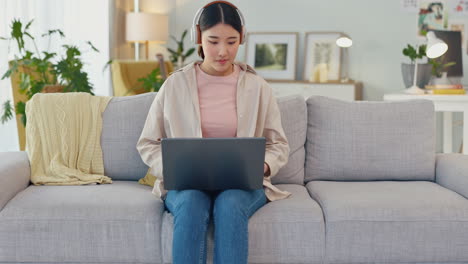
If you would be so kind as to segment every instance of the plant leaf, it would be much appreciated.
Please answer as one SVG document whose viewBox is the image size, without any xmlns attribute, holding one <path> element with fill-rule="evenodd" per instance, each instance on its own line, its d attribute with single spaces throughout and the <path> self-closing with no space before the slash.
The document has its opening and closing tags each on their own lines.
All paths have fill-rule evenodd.
<svg viewBox="0 0 468 264">
<path fill-rule="evenodd" d="M 3 113 L 1 117 L 1 123 L 3 124 L 7 122 L 9 120 L 13 118 L 13 112 L 14 110 L 10 100 L 7 100 L 3 105 Z"/>
<path fill-rule="evenodd" d="M 20 76 L 20 83 L 19 87 L 21 95 L 22 94 L 24 94 L 28 88 L 29 88 L 31 84 L 31 80 L 30 75 L 23 73 L 21 73 Z"/>
<path fill-rule="evenodd" d="M 113 59 L 112 59 L 107 62 L 106 63 L 104 66 L 102 71 L 104 72 L 113 62 Z"/>
<path fill-rule="evenodd" d="M 14 62 L 11 66 L 5 73 L 2 77 L 1 80 L 3 80 L 10 77 L 12 73 L 17 71 L 18 67 L 18 63 Z"/>
<path fill-rule="evenodd" d="M 20 20 L 14 19 L 11 26 L 11 34 L 12 38 L 16 40 L 18 47 L 18 48 L 20 51 L 24 50 L 24 41 L 23 37 L 22 24 Z"/>
<path fill-rule="evenodd" d="M 29 38 L 30 36 L 30 39 L 34 40 L 34 38 L 30 33 L 26 32 L 24 32 L 24 35 L 28 36 Z"/>
<path fill-rule="evenodd" d="M 53 30 L 48 30 L 48 32 L 41 35 L 43 37 L 48 36 L 52 36 L 52 35 L 57 33 L 61 36 L 60 37 L 64 38 L 65 36 L 63 32 L 64 31 L 62 31 L 59 29 L 55 29 Z"/>
<path fill-rule="evenodd" d="M 25 30 L 29 29 L 29 28 L 33 22 L 35 20 L 33 19 L 29 21 L 25 27 Z"/>
<path fill-rule="evenodd" d="M 25 109 L 26 105 L 24 102 L 20 101 L 18 103 L 17 101 L 16 108 L 16 114 L 21 114 L 25 113 Z"/>
<path fill-rule="evenodd" d="M 194 53 L 195 49 L 196 48 L 192 48 L 188 50 L 184 56 L 185 58 L 188 57 Z"/>
<path fill-rule="evenodd" d="M 447 63 L 442 65 L 443 68 L 449 67 L 454 65 L 457 63 L 455 62 L 449 62 Z"/>
<path fill-rule="evenodd" d="M 167 49 L 170 53 L 174 55 L 178 53 L 172 49 L 168 48 Z"/>
<path fill-rule="evenodd" d="M 99 50 L 94 46 L 93 45 L 90 41 L 85 42 L 96 52 L 99 52 Z"/>
</svg>

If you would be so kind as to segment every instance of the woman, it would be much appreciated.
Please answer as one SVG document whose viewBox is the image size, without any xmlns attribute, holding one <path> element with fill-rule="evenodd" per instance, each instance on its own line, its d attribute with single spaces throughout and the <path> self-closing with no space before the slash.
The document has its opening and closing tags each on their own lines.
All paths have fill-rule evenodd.
<svg viewBox="0 0 468 264">
<path fill-rule="evenodd" d="M 152 174 L 157 177 L 153 193 L 163 198 L 167 209 L 174 217 L 173 254 L 173 263 L 206 263 L 206 234 L 211 214 L 213 217 L 215 232 L 214 263 L 247 263 L 248 255 L 248 218 L 266 203 L 267 199 L 271 201 L 286 198 L 291 194 L 280 190 L 271 184 L 271 179 L 287 161 L 289 148 L 281 123 L 280 113 L 271 89 L 266 82 L 247 65 L 234 62 L 240 44 L 244 41 L 245 35 L 242 15 L 234 5 L 224 1 L 215 1 L 202 8 L 195 17 L 193 37 L 199 48 L 198 52 L 203 60 L 189 65 L 173 73 L 165 82 L 152 104 L 141 136 L 136 146 L 143 160 L 151 169 Z M 198 190 L 168 191 L 164 190 L 162 175 L 160 139 L 166 137 L 265 137 L 267 141 L 264 168 L 264 189 L 251 191 L 241 190 L 226 190 L 214 193 Z"/>
</svg>

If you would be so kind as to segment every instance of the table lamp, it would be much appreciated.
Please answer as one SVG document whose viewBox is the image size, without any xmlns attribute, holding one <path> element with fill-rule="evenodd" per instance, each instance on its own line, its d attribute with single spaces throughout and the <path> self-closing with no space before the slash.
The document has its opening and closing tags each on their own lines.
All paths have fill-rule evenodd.
<svg viewBox="0 0 468 264">
<path fill-rule="evenodd" d="M 133 12 L 134 13 L 127 13 L 126 18 L 126 40 L 130 42 L 141 43 L 145 43 L 146 53 L 146 59 L 148 59 L 148 52 L 149 42 L 165 43 L 168 39 L 168 16 L 159 14 L 138 12 L 137 13 Z M 135 60 L 139 60 L 138 46 L 139 45 L 135 45 Z"/>
<path fill-rule="evenodd" d="M 349 59 L 348 48 L 352 46 L 353 42 L 351 38 L 347 35 L 341 32 L 341 36 L 336 39 L 336 45 L 340 47 L 343 51 L 343 66 L 342 68 L 345 73 L 342 77 L 340 81 L 343 82 L 348 82 L 349 80 L 348 75 Z"/>
<path fill-rule="evenodd" d="M 426 34 L 427 43 L 426 52 L 426 56 L 431 59 L 436 58 L 441 56 L 448 50 L 448 46 L 446 43 L 435 36 L 434 32 L 430 31 Z M 417 60 L 415 60 L 415 65 L 413 81 L 413 85 L 407 89 L 406 88 L 405 93 L 410 94 L 424 94 L 425 92 L 424 90 L 417 86 L 416 82 L 417 76 Z M 416 45 L 416 50 L 418 50 L 420 45 Z"/>
</svg>

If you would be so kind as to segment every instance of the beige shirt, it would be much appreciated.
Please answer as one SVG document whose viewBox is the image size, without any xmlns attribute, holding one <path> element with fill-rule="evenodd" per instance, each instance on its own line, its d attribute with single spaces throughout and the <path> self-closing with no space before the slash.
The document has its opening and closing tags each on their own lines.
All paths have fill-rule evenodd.
<svg viewBox="0 0 468 264">
<path fill-rule="evenodd" d="M 152 193 L 162 198 L 167 192 L 164 188 L 162 172 L 161 138 L 196 137 L 201 138 L 202 134 L 198 93 L 195 66 L 202 62 L 194 62 L 170 75 L 157 94 L 151 106 L 141 135 L 137 144 L 137 148 L 142 158 L 143 162 L 151 168 L 151 173 L 157 178 Z M 277 174 L 280 168 L 288 162 L 289 146 L 281 124 L 281 118 L 278 106 L 272 90 L 265 80 L 255 74 L 255 71 L 246 64 L 236 63 L 241 69 L 238 79 L 236 96 L 238 125 L 237 130 L 237 137 L 266 137 L 266 145 L 265 162 L 270 166 L 270 175 L 264 177 L 263 183 L 266 195 L 269 201 L 279 200 L 289 197 L 290 193 L 279 189 L 271 183 L 271 178 Z"/>
</svg>

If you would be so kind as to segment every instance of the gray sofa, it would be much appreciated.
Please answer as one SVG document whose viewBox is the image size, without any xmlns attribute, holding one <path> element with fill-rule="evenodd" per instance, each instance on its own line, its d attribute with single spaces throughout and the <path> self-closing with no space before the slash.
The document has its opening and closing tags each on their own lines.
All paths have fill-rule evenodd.
<svg viewBox="0 0 468 264">
<path fill-rule="evenodd" d="M 435 155 L 435 121 L 433 105 L 429 101 L 393 102 L 344 102 L 322 97 L 311 97 L 306 102 L 299 96 L 278 98 L 284 128 L 291 147 L 289 162 L 274 179 L 274 183 L 293 193 L 291 198 L 267 204 L 252 216 L 249 223 L 249 263 L 468 263 L 468 156 L 455 154 Z M 171 263 L 173 217 L 164 210 L 163 203 L 151 195 L 151 187 L 138 184 L 137 180 L 145 175 L 147 168 L 142 162 L 135 146 L 155 94 L 154 93 L 112 99 L 104 113 L 101 142 L 106 174 L 115 181 L 109 185 L 69 186 L 34 186 L 29 184 L 30 171 L 26 152 L 0 152 L 0 263 Z M 213 243 L 211 229 L 208 241 L 211 256 Z"/>
</svg>

